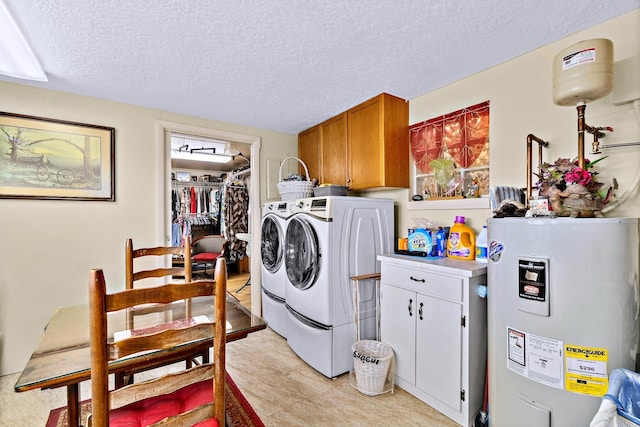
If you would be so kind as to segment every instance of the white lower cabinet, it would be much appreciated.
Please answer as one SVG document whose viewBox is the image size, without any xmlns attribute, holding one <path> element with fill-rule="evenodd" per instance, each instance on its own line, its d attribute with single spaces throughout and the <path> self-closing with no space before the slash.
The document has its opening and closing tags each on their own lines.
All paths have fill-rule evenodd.
<svg viewBox="0 0 640 427">
<path fill-rule="evenodd" d="M 445 259 L 432 261 L 397 255 L 386 255 L 378 257 L 381 261 L 381 285 L 380 316 L 381 340 L 393 348 L 396 358 L 396 384 L 464 427 L 472 426 L 477 412 L 482 408 L 486 366 L 486 302 L 476 292 L 477 286 L 486 284 L 486 265 L 470 261 L 461 261 Z"/>
</svg>

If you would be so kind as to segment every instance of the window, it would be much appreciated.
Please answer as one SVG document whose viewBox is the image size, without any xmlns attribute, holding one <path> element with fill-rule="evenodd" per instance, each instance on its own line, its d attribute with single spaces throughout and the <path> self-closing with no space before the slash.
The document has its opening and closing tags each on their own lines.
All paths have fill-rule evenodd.
<svg viewBox="0 0 640 427">
<path fill-rule="evenodd" d="M 424 200 L 444 200 L 468 198 L 476 198 L 489 193 L 489 100 L 481 103 L 409 126 L 410 142 L 415 174 L 413 194 L 421 194 Z"/>
</svg>

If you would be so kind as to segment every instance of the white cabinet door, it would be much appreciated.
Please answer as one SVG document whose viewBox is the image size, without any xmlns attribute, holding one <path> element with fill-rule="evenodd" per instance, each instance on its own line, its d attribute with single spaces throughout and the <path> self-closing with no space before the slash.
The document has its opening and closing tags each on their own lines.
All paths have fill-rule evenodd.
<svg viewBox="0 0 640 427">
<path fill-rule="evenodd" d="M 452 408 L 459 411 L 461 407 L 462 357 L 462 305 L 433 297 L 417 294 L 416 361 L 416 386 L 427 392 Z"/>
<path fill-rule="evenodd" d="M 383 282 L 381 286 L 380 308 L 381 312 L 381 340 L 392 347 L 395 354 L 395 368 L 397 376 L 404 379 L 412 384 L 415 384 L 415 374 L 416 358 L 415 345 L 416 293 L 393 286 L 388 285 Z"/>
</svg>

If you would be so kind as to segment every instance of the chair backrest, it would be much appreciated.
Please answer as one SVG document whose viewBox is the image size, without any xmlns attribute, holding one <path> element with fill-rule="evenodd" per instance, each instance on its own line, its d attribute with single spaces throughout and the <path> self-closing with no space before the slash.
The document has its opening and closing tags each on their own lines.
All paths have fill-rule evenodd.
<svg viewBox="0 0 640 427">
<path fill-rule="evenodd" d="M 125 285 L 126 289 L 134 289 L 134 282 L 147 278 L 158 278 L 176 276 L 184 276 L 186 282 L 191 281 L 192 277 L 192 255 L 191 240 L 189 236 L 185 241 L 184 246 L 152 247 L 134 249 L 132 239 L 127 239 L 125 247 Z M 182 256 L 184 263 L 184 267 L 164 267 L 146 270 L 134 271 L 134 260 L 139 258 L 151 256 L 156 257 L 165 257 L 169 255 L 173 255 Z"/>
<path fill-rule="evenodd" d="M 134 249 L 132 239 L 127 239 L 125 246 L 125 289 L 134 289 L 135 283 L 144 279 L 153 278 L 162 278 L 169 282 L 173 281 L 173 276 L 183 276 L 185 282 L 192 282 L 192 250 L 190 237 L 186 237 L 184 246 L 152 247 Z M 134 271 L 134 260 L 146 257 L 152 257 L 157 260 L 158 257 L 166 257 L 170 255 L 182 256 L 183 262 L 183 267 L 176 266 L 155 268 L 146 270 Z M 136 310 L 130 309 L 127 314 L 127 328 L 130 329 L 134 327 L 134 315 L 138 314 L 143 315 L 153 311 L 153 307 L 140 307 Z M 185 299 L 186 315 L 190 317 L 190 300 Z"/>
<path fill-rule="evenodd" d="M 200 237 L 199 237 L 192 242 L 192 254 L 193 256 L 204 253 L 212 253 L 220 255 L 218 256 L 223 256 L 227 245 L 227 241 L 225 240 L 224 236 L 220 235 L 205 235 Z"/>
<path fill-rule="evenodd" d="M 191 384 L 195 384 L 206 393 L 213 391 L 213 404 L 210 403 L 211 393 L 205 403 L 210 402 L 184 414 L 168 414 L 174 423 L 167 425 L 192 425 L 203 420 L 213 418 L 219 427 L 225 424 L 225 390 L 226 300 L 227 270 L 225 261 L 222 260 L 216 264 L 215 280 L 202 280 L 183 283 L 172 283 L 149 288 L 132 289 L 110 294 L 106 294 L 106 285 L 102 269 L 92 270 L 89 286 L 92 401 L 91 427 L 108 427 L 110 417 L 128 417 L 133 411 L 135 417 L 140 418 L 147 415 L 139 412 L 154 406 L 148 399 L 168 399 L 167 394 L 173 398 Z M 195 340 L 208 340 L 213 336 L 213 363 L 200 366 L 110 391 L 108 381 L 110 363 L 142 351 L 163 351 L 183 346 Z M 214 323 L 186 322 L 171 322 L 141 331 L 133 331 L 124 338 L 115 341 L 109 336 L 108 313 L 146 304 L 170 304 L 175 301 L 210 295 L 215 295 L 213 314 Z M 190 390 L 184 397 L 193 400 Z M 213 377 L 212 384 L 202 383 Z M 166 409 L 171 405 L 155 404 Z M 143 404 L 135 405 L 142 400 L 146 400 Z M 166 356 L 171 358 L 171 350 Z"/>
</svg>

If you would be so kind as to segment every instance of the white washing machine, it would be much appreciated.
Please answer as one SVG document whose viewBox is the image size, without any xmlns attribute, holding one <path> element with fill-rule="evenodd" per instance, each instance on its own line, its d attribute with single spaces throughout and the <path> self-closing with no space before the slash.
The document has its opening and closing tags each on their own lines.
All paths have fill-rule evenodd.
<svg viewBox="0 0 640 427">
<path fill-rule="evenodd" d="M 285 291 L 287 284 L 287 278 L 283 261 L 284 257 L 284 242 L 288 209 L 287 202 L 269 202 L 262 205 L 261 234 L 261 272 L 262 316 L 273 330 L 285 338 L 287 333 L 287 320 L 285 304 Z"/>
<path fill-rule="evenodd" d="M 284 263 L 288 282 L 285 296 L 288 320 L 287 340 L 291 348 L 306 362 L 327 377 L 334 377 L 350 370 L 352 366 L 351 348 L 355 337 L 352 276 L 375 273 L 381 271 L 377 255 L 393 252 L 394 208 L 393 200 L 387 199 L 336 196 L 301 199 L 291 202 L 285 237 Z M 360 290 L 360 339 L 376 339 L 375 309 L 375 290 L 372 281 L 363 281 Z"/>
</svg>

